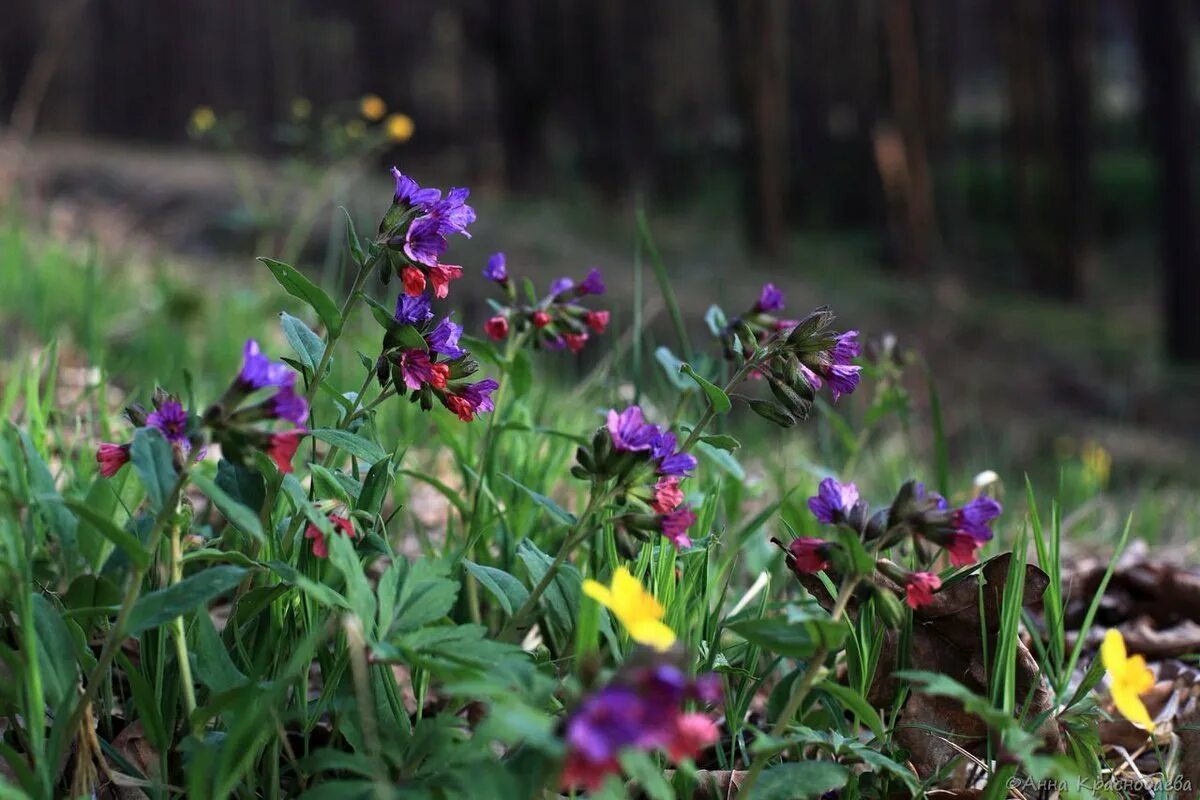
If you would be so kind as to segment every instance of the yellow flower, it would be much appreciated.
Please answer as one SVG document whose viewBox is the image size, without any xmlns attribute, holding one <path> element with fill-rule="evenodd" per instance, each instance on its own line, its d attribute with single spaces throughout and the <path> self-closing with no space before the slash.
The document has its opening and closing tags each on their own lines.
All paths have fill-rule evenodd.
<svg viewBox="0 0 1200 800">
<path fill-rule="evenodd" d="M 414 123 L 411 117 L 405 114 L 399 113 L 393 113 L 386 118 L 385 125 L 387 135 L 389 139 L 395 142 L 402 143 L 407 141 L 412 137 L 414 130 Z"/>
<path fill-rule="evenodd" d="M 216 117 L 212 108 L 205 105 L 194 109 L 191 116 L 191 125 L 197 132 L 203 134 L 210 130 L 216 124 Z"/>
<path fill-rule="evenodd" d="M 302 120 L 306 119 L 310 116 L 312 108 L 311 103 L 306 97 L 297 97 L 292 100 L 291 109 L 293 117 L 298 120 Z"/>
<path fill-rule="evenodd" d="M 1111 678 L 1111 695 L 1118 711 L 1132 723 L 1153 732 L 1154 724 L 1146 707 L 1140 697 L 1154 685 L 1154 678 L 1142 655 L 1128 657 L 1124 640 L 1119 631 L 1110 628 L 1106 634 L 1101 649 L 1102 661 Z"/>
<path fill-rule="evenodd" d="M 370 94 L 363 97 L 360 103 L 360 110 L 363 117 L 368 120 L 374 122 L 378 121 L 383 118 L 387 110 L 386 104 L 382 98 L 374 94 Z"/>
<path fill-rule="evenodd" d="M 1103 488 L 1107 485 L 1110 476 L 1112 459 L 1108 451 L 1097 442 L 1088 440 L 1084 443 L 1081 453 L 1081 459 L 1085 475 L 1093 485 Z"/>
<path fill-rule="evenodd" d="M 360 120 L 351 120 L 345 124 L 345 132 L 348 138 L 353 139 L 360 139 L 365 134 L 366 130 L 364 123 Z"/>
<path fill-rule="evenodd" d="M 591 579 L 585 581 L 582 588 L 584 593 L 609 609 L 626 628 L 635 641 L 652 647 L 661 652 L 669 649 L 676 639 L 675 633 L 661 621 L 665 611 L 660 603 L 644 589 L 637 579 L 625 567 L 619 567 L 613 575 L 611 586 L 607 587 Z"/>
</svg>

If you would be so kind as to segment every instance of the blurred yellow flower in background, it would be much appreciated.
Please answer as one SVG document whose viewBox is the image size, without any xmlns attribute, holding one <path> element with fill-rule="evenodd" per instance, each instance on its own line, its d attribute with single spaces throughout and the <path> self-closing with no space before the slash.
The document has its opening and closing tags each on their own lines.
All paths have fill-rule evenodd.
<svg viewBox="0 0 1200 800">
<path fill-rule="evenodd" d="M 365 135 L 366 127 L 364 123 L 360 120 L 352 120 L 346 123 L 344 131 L 349 139 L 360 139 Z"/>
<path fill-rule="evenodd" d="M 299 120 L 307 119 L 310 116 L 312 108 L 311 103 L 306 97 L 297 97 L 292 100 L 291 109 L 293 117 Z"/>
<path fill-rule="evenodd" d="M 1096 486 L 1100 488 L 1106 487 L 1110 478 L 1112 459 L 1110 453 L 1100 444 L 1089 439 L 1083 444 L 1080 455 L 1086 477 Z"/>
<path fill-rule="evenodd" d="M 394 142 L 401 143 L 408 141 L 412 136 L 414 132 L 414 123 L 411 117 L 402 113 L 393 113 L 386 118 L 385 125 L 388 138 Z"/>
<path fill-rule="evenodd" d="M 1153 731 L 1154 723 L 1140 696 L 1149 690 L 1154 684 L 1153 674 L 1147 666 L 1142 655 L 1128 656 L 1123 638 L 1119 631 L 1110 628 L 1106 634 L 1101 647 L 1102 662 L 1111 679 L 1110 693 L 1117 710 L 1131 722 L 1147 731 Z"/>
<path fill-rule="evenodd" d="M 193 110 L 190 121 L 192 128 L 197 132 L 201 134 L 205 133 L 212 129 L 216 122 L 216 117 L 212 108 L 206 105 L 197 107 Z"/>
<path fill-rule="evenodd" d="M 619 567 L 613 574 L 611 585 L 607 587 L 591 579 L 584 581 L 582 588 L 584 593 L 609 609 L 628 630 L 631 636 L 636 642 L 650 646 L 661 652 L 669 649 L 676 639 L 675 633 L 662 621 L 665 611 L 660 603 L 646 591 L 637 579 L 624 567 Z"/>
<path fill-rule="evenodd" d="M 361 99 L 360 104 L 360 110 L 363 117 L 369 121 L 376 122 L 383 118 L 387 110 L 386 104 L 382 98 L 374 94 L 368 94 Z"/>
</svg>

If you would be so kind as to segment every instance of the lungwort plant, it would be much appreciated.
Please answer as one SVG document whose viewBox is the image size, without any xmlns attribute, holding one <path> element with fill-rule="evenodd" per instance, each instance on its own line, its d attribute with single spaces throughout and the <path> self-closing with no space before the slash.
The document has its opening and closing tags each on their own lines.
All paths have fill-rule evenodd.
<svg viewBox="0 0 1200 800">
<path fill-rule="evenodd" d="M 768 284 L 746 312 L 731 318 L 715 306 L 706 317 L 725 360 L 695 355 L 681 328 L 686 363 L 661 347 L 669 392 L 611 404 L 616 387 L 595 387 L 560 403 L 566 388 L 536 374 L 535 360 L 564 359 L 602 342 L 610 323 L 600 271 L 557 280 L 541 293 L 497 252 L 481 272 L 500 294 L 478 338 L 466 334 L 449 309 L 455 283 L 476 272 L 448 262 L 450 247 L 476 220 L 465 189 L 433 190 L 396 171 L 394 198 L 371 239 L 346 230 L 354 282 L 340 303 L 290 264 L 261 259 L 283 290 L 306 305 L 305 318 L 280 313 L 281 332 L 246 330 L 241 364 L 211 397 L 196 396 L 192 382 L 158 389 L 114 422 L 107 407 L 53 413 L 53 359 L 19 386 L 22 422 L 0 435 L 0 753 L 3 796 L 293 797 L 518 798 L 572 796 L 917 798 L 934 786 L 973 787 L 1000 798 L 1012 779 L 1092 779 L 1101 771 L 1090 691 L 1103 675 L 1098 663 L 1075 679 L 1081 644 L 1067 650 L 1059 614 L 1038 630 L 1028 609 L 1062 603 L 1061 587 L 1024 560 L 1025 547 L 980 563 L 1002 511 L 997 499 L 977 491 L 948 500 L 944 470 L 937 490 L 909 480 L 876 512 L 856 485 L 825 474 L 804 509 L 809 484 L 784 486 L 778 497 L 752 496 L 729 423 L 745 407 L 783 432 L 874 381 L 869 415 L 878 421 L 904 397 L 892 354 L 865 359 L 856 331 L 838 329 L 828 308 L 788 320 L 781 291 Z M 1137 665 L 1106 643 L 1125 714 L 1146 687 Z M 1038 553 L 1058 555 L 1037 527 Z M 1042 671 L 1023 634 L 1054 669 Z M 745 414 L 737 423 L 751 430 L 765 423 Z"/>
</svg>

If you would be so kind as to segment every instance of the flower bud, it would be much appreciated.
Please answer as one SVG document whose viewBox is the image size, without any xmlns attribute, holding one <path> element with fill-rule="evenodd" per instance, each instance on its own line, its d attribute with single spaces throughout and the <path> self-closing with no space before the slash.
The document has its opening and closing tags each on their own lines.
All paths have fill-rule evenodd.
<svg viewBox="0 0 1200 800">
<path fill-rule="evenodd" d="M 792 330 L 787 339 L 787 344 L 790 348 L 801 349 L 808 349 L 810 339 L 826 329 L 832 322 L 834 318 L 833 312 L 825 305 L 812 312 L 797 324 Z"/>
<path fill-rule="evenodd" d="M 579 466 L 588 474 L 594 472 L 595 468 L 595 463 L 592 456 L 592 452 L 587 448 L 580 446 L 576 452 L 576 460 Z"/>
<path fill-rule="evenodd" d="M 890 591 L 871 583 L 877 613 L 887 626 L 893 628 L 898 628 L 904 623 L 905 615 L 903 606 L 899 598 Z"/>
<path fill-rule="evenodd" d="M 772 377 L 768 377 L 768 381 L 771 391 L 792 416 L 802 420 L 807 418 L 811 410 L 812 403 L 802 397 L 789 386 Z"/>
<path fill-rule="evenodd" d="M 752 399 L 748 402 L 752 410 L 761 417 L 775 424 L 785 428 L 789 428 L 795 425 L 797 421 L 794 417 L 782 408 L 771 402 L 763 400 Z"/>
</svg>

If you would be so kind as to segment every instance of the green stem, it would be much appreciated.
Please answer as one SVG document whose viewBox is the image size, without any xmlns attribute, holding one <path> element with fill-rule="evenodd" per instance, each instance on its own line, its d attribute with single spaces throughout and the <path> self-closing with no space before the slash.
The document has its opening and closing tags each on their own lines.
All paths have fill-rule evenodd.
<svg viewBox="0 0 1200 800">
<path fill-rule="evenodd" d="M 830 651 L 828 645 L 822 644 L 811 657 L 798 685 L 793 689 L 787 704 L 769 732 L 769 739 L 774 740 L 782 736 L 808 695 L 824 667 L 824 662 Z M 755 757 L 739 789 L 738 798 L 748 798 L 752 788 L 761 772 L 773 754 L 768 749 Z M 830 614 L 831 619 L 836 622 L 841 618 L 859 580 L 857 576 L 848 576 L 843 583 Z"/>
<path fill-rule="evenodd" d="M 189 723 L 197 707 L 194 683 L 190 663 L 183 617 L 179 616 L 173 620 L 172 629 L 184 698 L 184 705 Z M 181 582 L 183 569 L 182 564 L 181 532 L 178 524 L 171 524 L 170 529 L 170 584 Z"/>
</svg>

